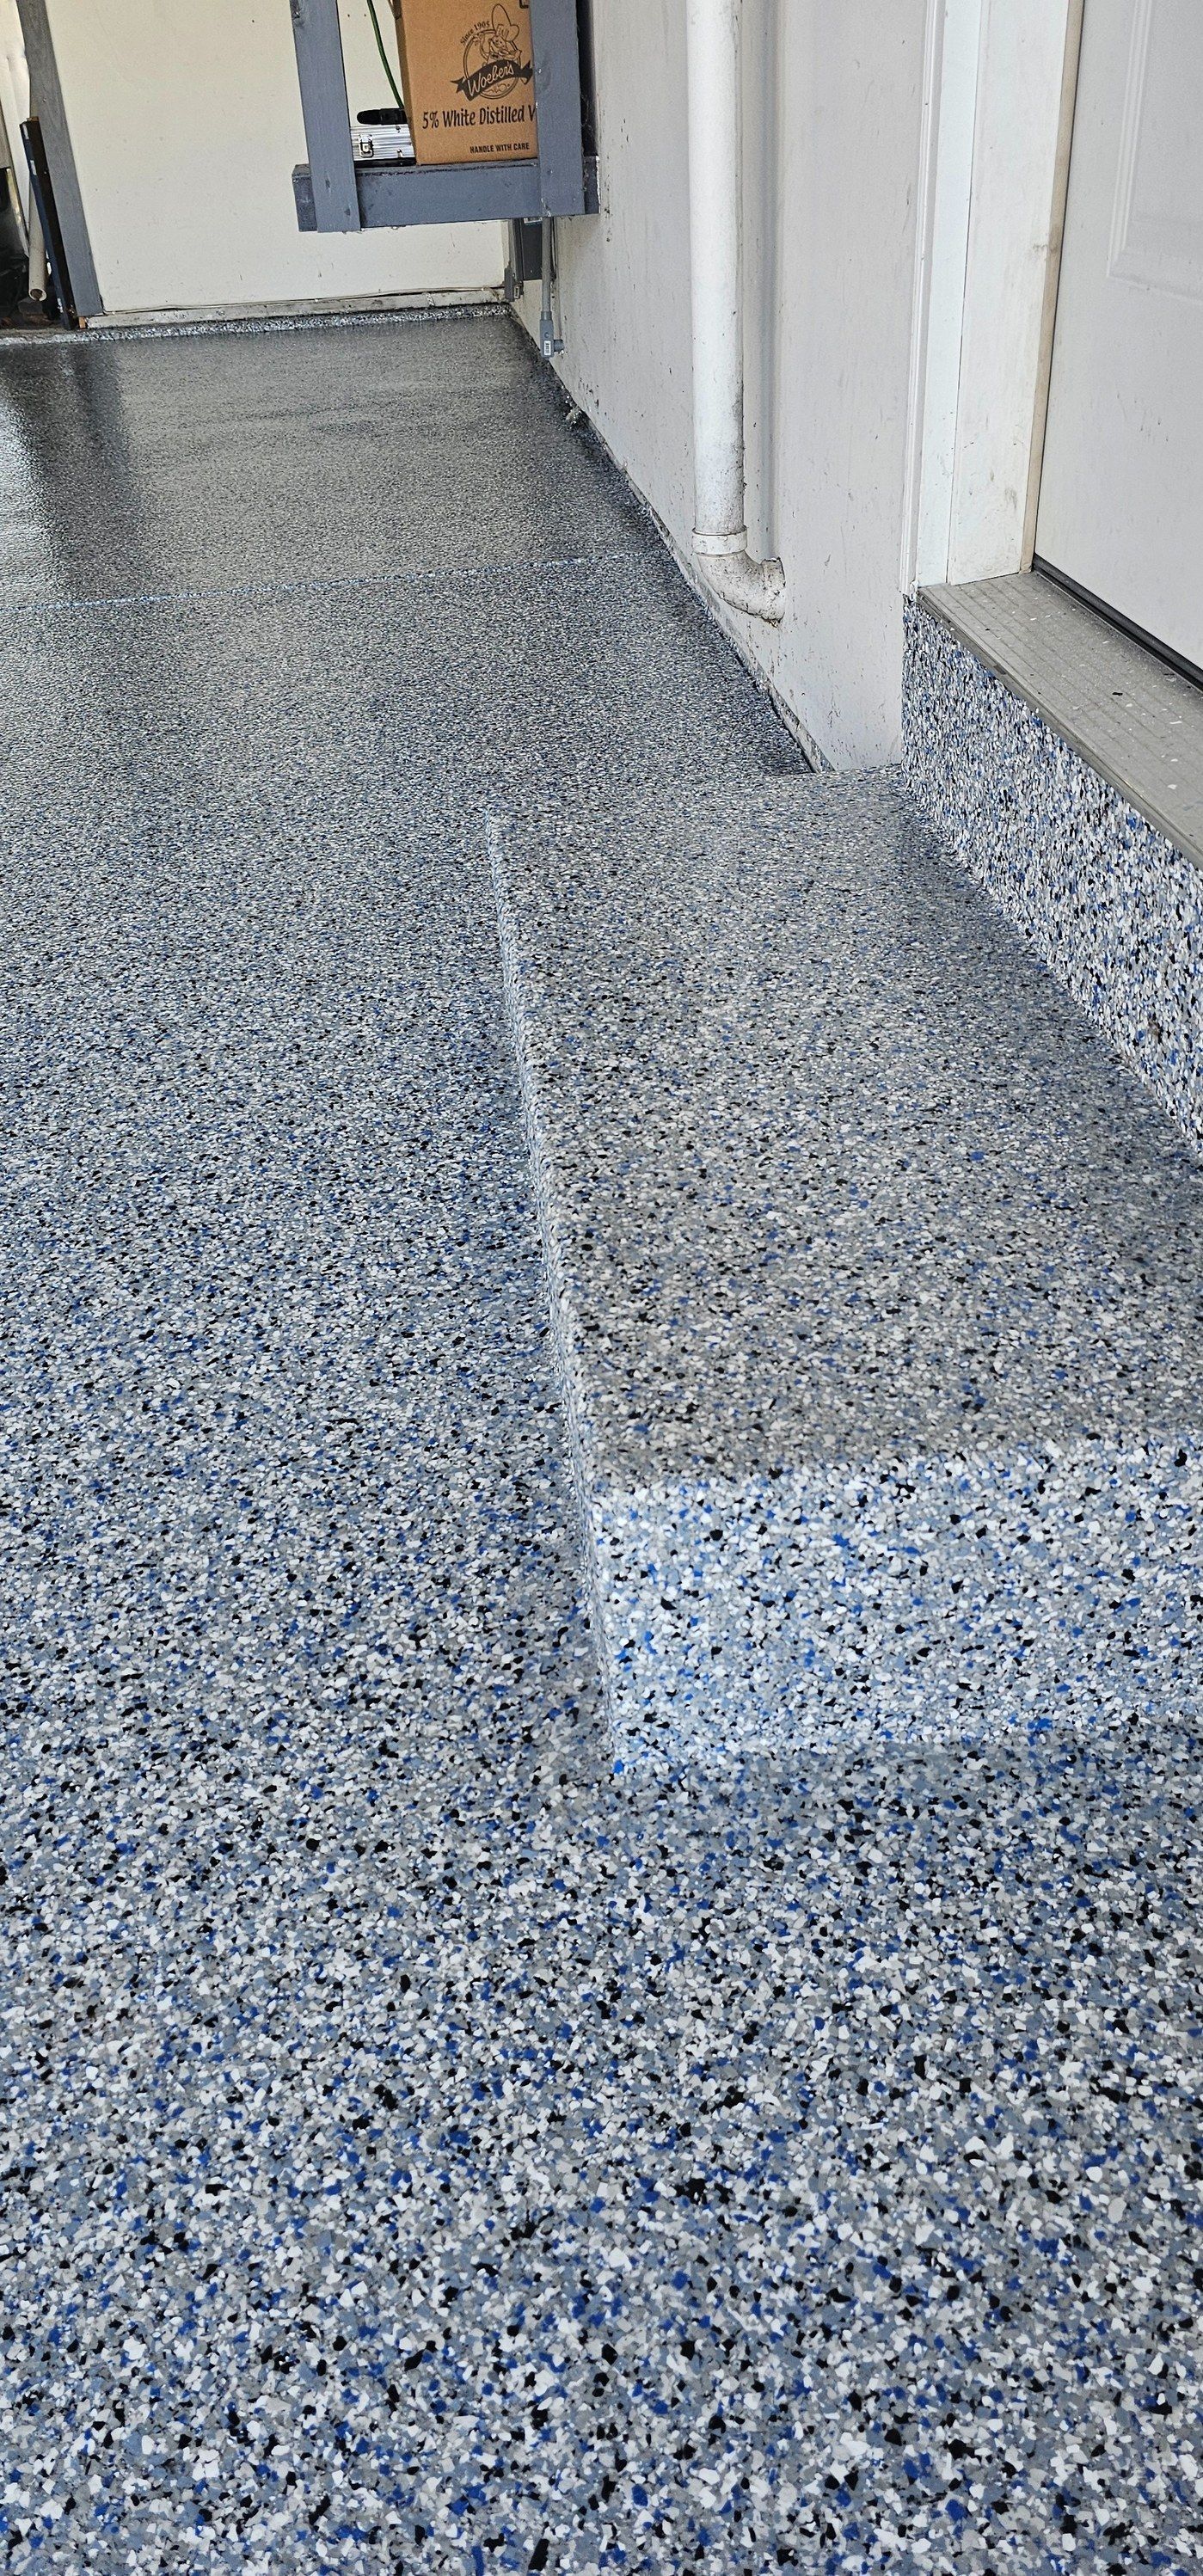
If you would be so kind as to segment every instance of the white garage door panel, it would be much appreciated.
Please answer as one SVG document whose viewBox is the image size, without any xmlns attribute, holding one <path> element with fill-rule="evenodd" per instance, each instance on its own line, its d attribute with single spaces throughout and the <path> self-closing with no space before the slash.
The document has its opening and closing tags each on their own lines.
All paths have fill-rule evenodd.
<svg viewBox="0 0 1203 2576">
<path fill-rule="evenodd" d="M 1086 0 L 1037 542 L 1037 555 L 1181 656 L 1203 668 L 1203 0 Z"/>
</svg>

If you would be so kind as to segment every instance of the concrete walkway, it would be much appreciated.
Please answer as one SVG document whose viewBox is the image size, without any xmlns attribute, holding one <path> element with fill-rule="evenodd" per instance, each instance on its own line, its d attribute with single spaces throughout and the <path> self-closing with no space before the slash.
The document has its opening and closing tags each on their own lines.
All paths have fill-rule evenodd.
<svg viewBox="0 0 1203 2576">
<path fill-rule="evenodd" d="M 528 1143 L 489 861 L 503 851 L 519 969 L 565 849 L 663 868 L 714 857 L 713 817 L 757 811 L 761 856 L 839 806 L 880 832 L 882 789 L 820 789 L 508 325 L 498 317 L 21 349 L 0 377 L 3 1282 L 0 1461 L 4 1700 L 2 2502 L 10 2567 L 102 2571 L 747 2571 L 1196 2569 L 1201 2144 L 1196 1731 L 1172 1690 L 1077 1722 L 756 1745 L 716 1766 L 664 1751 L 617 1776 L 582 1590 L 573 1487 Z M 1016 968 L 1013 1099 L 1059 1046 L 1095 1071 L 1042 1095 L 1104 1148 L 1107 1103 L 1121 1104 L 1105 1202 L 1133 1275 L 1097 1278 L 1099 1304 L 1147 1318 L 1145 1380 L 1188 1402 L 1191 1165 L 1042 980 Z M 1061 1240 L 1081 1177 L 1067 1149 L 1044 1196 Z M 634 1105 L 646 1081 L 643 1016 L 622 1060 Z M 924 1111 L 952 1151 L 953 1084 Z M 1003 956 L 984 907 L 970 925 L 978 959 Z"/>
</svg>

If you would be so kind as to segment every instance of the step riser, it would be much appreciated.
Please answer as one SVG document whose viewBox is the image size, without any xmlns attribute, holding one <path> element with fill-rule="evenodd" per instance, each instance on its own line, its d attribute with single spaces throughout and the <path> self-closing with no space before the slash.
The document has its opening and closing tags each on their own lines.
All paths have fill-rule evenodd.
<svg viewBox="0 0 1203 2576">
<path fill-rule="evenodd" d="M 1190 1153 L 956 870 L 937 858 L 893 788 L 854 781 L 690 825 L 675 863 L 676 819 L 661 808 L 577 832 L 498 824 L 490 844 L 510 1032 L 517 1061 L 591 1611 L 618 1763 L 725 1761 L 743 1753 L 992 1739 L 1019 1729 L 1161 1714 L 1198 1701 L 1203 1580 L 1203 1386 L 1198 1331 L 1203 1185 Z"/>
<path fill-rule="evenodd" d="M 1035 947 L 1053 973 L 1146 1082 L 1196 1146 L 1203 1146 L 1203 880 L 1196 863 L 1153 827 L 1026 703 L 971 654 L 936 617 L 916 606 L 908 609 L 904 719 L 906 777 L 917 803 L 953 854 Z"/>
<path fill-rule="evenodd" d="M 1203 1462 L 1164 1452 L 1136 1456 L 918 1462 L 902 1477 L 778 1478 L 762 1487 L 595 1500 L 588 1516 L 616 1752 L 622 1761 L 808 1746 L 949 1741 L 1073 1717 L 1076 1722 L 1186 1697 L 1203 1656 Z"/>
</svg>

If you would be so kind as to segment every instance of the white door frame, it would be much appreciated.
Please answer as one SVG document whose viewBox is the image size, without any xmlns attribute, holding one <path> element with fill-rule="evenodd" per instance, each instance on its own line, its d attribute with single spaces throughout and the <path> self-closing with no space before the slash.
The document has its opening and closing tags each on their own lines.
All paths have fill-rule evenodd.
<svg viewBox="0 0 1203 2576">
<path fill-rule="evenodd" d="M 963 583 L 1027 569 L 1031 563 L 1084 0 L 928 0 L 902 577 L 904 590 L 949 581 Z"/>
</svg>

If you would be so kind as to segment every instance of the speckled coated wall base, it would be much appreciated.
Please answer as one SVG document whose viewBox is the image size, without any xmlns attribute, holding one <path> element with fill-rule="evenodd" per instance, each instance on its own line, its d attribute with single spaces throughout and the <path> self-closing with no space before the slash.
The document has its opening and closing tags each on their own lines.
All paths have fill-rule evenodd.
<svg viewBox="0 0 1203 2576">
<path fill-rule="evenodd" d="M 1203 880 L 1194 862 L 1154 829 L 1032 709 L 980 663 L 940 620 L 915 605 L 907 610 L 905 757 L 908 783 L 921 808 L 955 855 L 1035 946 L 1052 970 L 1140 1074 L 1197 1145 L 1203 1144 Z"/>
<path fill-rule="evenodd" d="M 1200 1366 L 1194 1337 L 1203 1176 L 1172 1128 L 992 910 L 934 850 L 889 781 L 865 779 L 631 810 L 608 821 L 494 827 L 494 870 L 597 1630 L 618 1760 L 949 1739 L 1170 1709 L 1189 1690 L 1203 1584 Z"/>
</svg>

